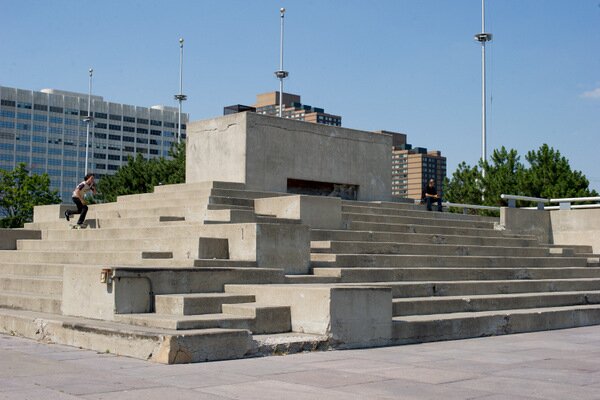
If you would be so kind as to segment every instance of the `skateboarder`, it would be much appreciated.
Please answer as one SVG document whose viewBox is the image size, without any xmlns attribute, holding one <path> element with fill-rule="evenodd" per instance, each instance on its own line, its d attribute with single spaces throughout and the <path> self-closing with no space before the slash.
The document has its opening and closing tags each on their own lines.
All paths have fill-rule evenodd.
<svg viewBox="0 0 600 400">
<path fill-rule="evenodd" d="M 80 214 L 77 224 L 72 227 L 75 228 L 83 228 L 86 226 L 84 223 L 88 209 L 87 203 L 84 197 L 87 192 L 92 191 L 92 193 L 96 194 L 96 190 L 94 182 L 94 176 L 92 173 L 88 173 L 85 177 L 83 181 L 77 185 L 72 195 L 72 201 L 76 204 L 77 208 L 76 212 L 72 210 L 66 210 L 64 214 L 67 221 L 69 221 L 72 215 Z"/>
</svg>

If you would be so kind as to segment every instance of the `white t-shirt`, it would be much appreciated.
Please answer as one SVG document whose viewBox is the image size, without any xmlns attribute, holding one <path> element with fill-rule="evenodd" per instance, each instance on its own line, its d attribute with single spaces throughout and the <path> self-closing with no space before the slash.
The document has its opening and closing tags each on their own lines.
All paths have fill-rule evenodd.
<svg viewBox="0 0 600 400">
<path fill-rule="evenodd" d="M 77 193 L 78 189 L 81 193 L 82 191 L 82 196 L 86 196 L 84 195 L 93 188 L 89 185 L 85 182 L 87 181 L 83 181 L 79 184 L 78 184 L 72 195 L 72 197 L 79 197 Z"/>
</svg>

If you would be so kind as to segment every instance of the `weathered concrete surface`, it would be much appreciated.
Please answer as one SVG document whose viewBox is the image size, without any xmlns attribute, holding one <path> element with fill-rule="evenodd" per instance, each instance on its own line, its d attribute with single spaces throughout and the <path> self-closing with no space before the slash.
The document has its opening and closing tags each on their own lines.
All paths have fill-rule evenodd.
<svg viewBox="0 0 600 400">
<path fill-rule="evenodd" d="M 307 195 L 294 195 L 259 199 L 255 199 L 255 211 L 259 214 L 264 214 L 273 215 L 278 218 L 299 219 L 303 225 L 307 225 L 312 229 L 340 229 L 342 226 L 342 203 L 340 198 L 334 197 L 306 196 Z"/>
<path fill-rule="evenodd" d="M 534 235 L 543 243 L 566 245 L 588 245 L 592 246 L 594 253 L 600 253 L 600 209 L 579 209 L 546 211 L 538 210 L 510 208 L 501 208 L 500 225 L 512 233 Z"/>
<path fill-rule="evenodd" d="M 346 347 L 373 346 L 388 344 L 391 340 L 392 330 L 392 295 L 391 288 L 382 286 L 284 285 L 225 285 L 226 293 L 250 294 L 254 295 L 258 303 L 289 306 L 291 310 L 292 332 L 298 332 L 329 336 L 332 342 L 341 348 Z"/>
<path fill-rule="evenodd" d="M 118 354 L 165 364 L 175 364 L 230 359 L 241 358 L 252 349 L 252 339 L 249 331 L 233 329 L 217 329 L 191 330 L 180 332 L 170 330 L 144 329 L 133 326 L 102 321 L 89 321 L 61 316 L 49 318 L 47 314 L 39 314 L 23 311 L 0 310 L 0 332 L 17 335 L 45 342 L 56 343 L 89 349 L 104 353 Z"/>
<path fill-rule="evenodd" d="M 15 250 L 17 247 L 17 240 L 24 239 L 41 239 L 41 231 L 37 230 L 25 229 L 6 229 L 0 228 L 0 250 Z"/>
<path fill-rule="evenodd" d="M 35 206 L 34 209 L 34 222 L 53 222 L 60 218 L 64 219 L 64 212 L 67 210 L 76 210 L 75 204 L 55 204 L 51 205 Z"/>
<path fill-rule="evenodd" d="M 500 226 L 504 227 L 507 231 L 514 233 L 526 235 L 533 235 L 537 237 L 541 243 L 553 243 L 552 228 L 551 220 L 549 211 L 502 207 L 500 213 Z"/>
<path fill-rule="evenodd" d="M 595 254 L 600 253 L 600 209 L 573 209 L 569 210 L 558 210 L 550 212 L 551 225 L 554 242 L 558 244 L 591 245 Z"/>
<path fill-rule="evenodd" d="M 113 268 L 110 273 L 112 278 L 109 284 L 100 282 L 102 268 L 98 266 L 69 266 L 64 269 L 62 313 L 65 315 L 107 320 L 111 321 L 115 319 L 115 314 L 138 313 L 150 312 L 153 308 L 153 296 L 162 294 L 222 292 L 226 283 L 257 283 L 266 282 L 275 283 L 284 282 L 283 270 L 256 268 L 225 269 L 193 268 L 184 269 L 136 268 Z"/>
<path fill-rule="evenodd" d="M 188 124 L 186 156 L 186 182 L 190 183 L 214 180 L 245 183 L 248 190 L 287 192 L 287 179 L 296 179 L 358 186 L 358 200 L 391 200 L 391 149 L 392 138 L 388 135 L 279 118 L 251 113 L 240 113 Z"/>
</svg>

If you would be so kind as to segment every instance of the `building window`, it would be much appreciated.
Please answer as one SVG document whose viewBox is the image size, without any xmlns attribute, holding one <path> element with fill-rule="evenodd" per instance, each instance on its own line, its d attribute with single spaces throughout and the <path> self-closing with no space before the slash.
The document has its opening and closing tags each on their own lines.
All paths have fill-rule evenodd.
<svg viewBox="0 0 600 400">
<path fill-rule="evenodd" d="M 7 100 L 3 99 L 1 100 L 0 101 L 0 105 L 5 106 L 11 107 L 15 107 L 16 105 L 15 101 Z"/>
</svg>

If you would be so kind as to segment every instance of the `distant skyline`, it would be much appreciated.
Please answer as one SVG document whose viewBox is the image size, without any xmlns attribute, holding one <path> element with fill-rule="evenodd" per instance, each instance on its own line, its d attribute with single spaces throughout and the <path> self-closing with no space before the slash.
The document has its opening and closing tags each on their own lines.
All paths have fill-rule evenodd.
<svg viewBox="0 0 600 400">
<path fill-rule="evenodd" d="M 327 113 L 341 115 L 343 127 L 364 130 L 388 130 L 406 133 L 410 144 L 440 151 L 447 157 L 449 178 L 461 161 L 474 166 L 481 155 L 481 45 L 472 37 L 481 30 L 481 0 L 383 0 L 372 2 L 355 0 L 253 1 L 231 0 L 209 1 L 103 0 L 1 1 L 2 21 L 0 27 L 0 85 L 35 90 L 49 88 L 88 93 L 88 68 L 94 68 L 93 93 L 113 102 L 144 106 L 159 104 L 178 107 L 173 96 L 179 92 L 179 37 L 185 38 L 183 91 L 189 98 L 182 106 L 192 121 L 219 116 L 226 104 L 254 104 L 256 94 L 279 90 L 279 83 L 272 73 L 279 68 L 279 7 L 286 7 L 284 69 L 290 72 L 283 91 L 301 95 L 303 103 L 324 108 Z M 516 149 L 526 165 L 525 154 L 547 143 L 556 149 L 590 180 L 590 187 L 600 192 L 600 166 L 597 160 L 600 141 L 600 0 L 486 0 L 486 30 L 495 36 L 487 46 L 488 108 L 487 153 L 503 146 Z"/>
</svg>

